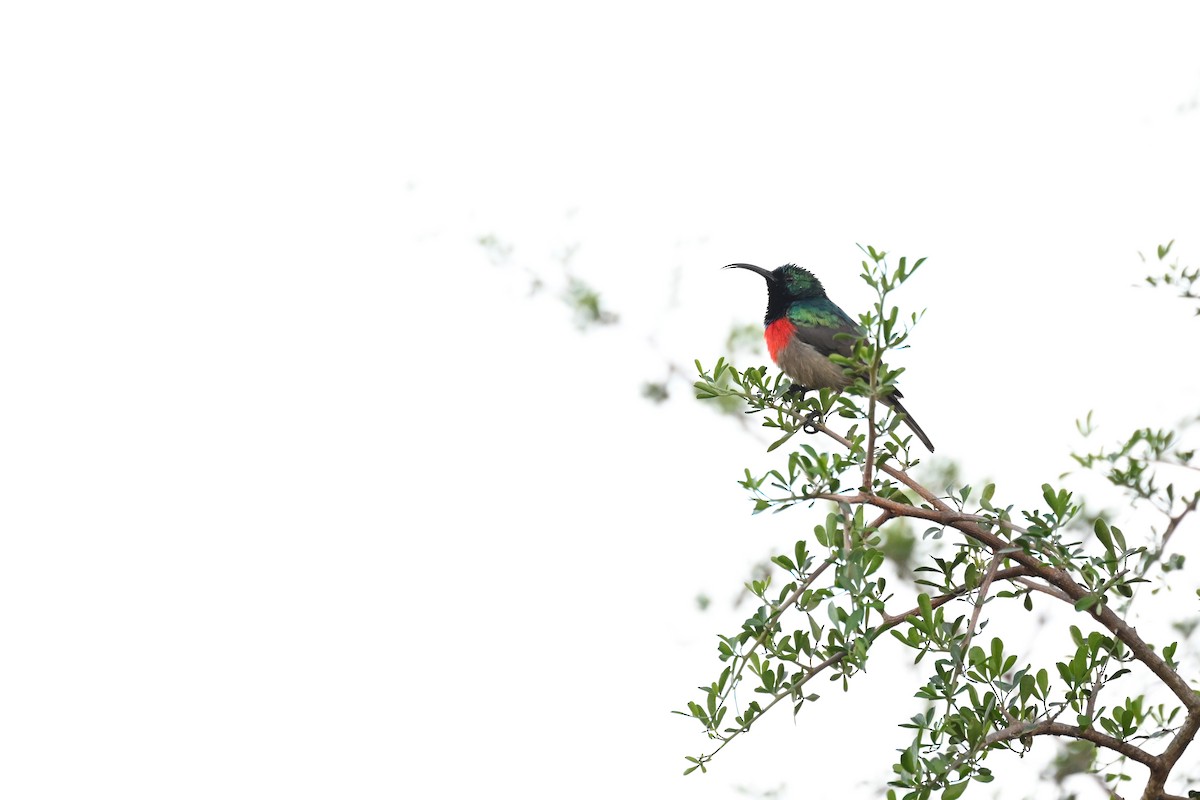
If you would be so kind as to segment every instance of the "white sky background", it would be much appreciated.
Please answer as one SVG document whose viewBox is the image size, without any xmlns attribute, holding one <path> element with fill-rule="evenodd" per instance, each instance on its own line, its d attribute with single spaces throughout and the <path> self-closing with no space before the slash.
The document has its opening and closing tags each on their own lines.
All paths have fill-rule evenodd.
<svg viewBox="0 0 1200 800">
<path fill-rule="evenodd" d="M 697 726 L 670 714 L 718 674 L 714 634 L 734 631 L 746 609 L 729 607 L 751 564 L 813 528 L 808 511 L 754 519 L 736 478 L 777 464 L 759 440 L 688 399 L 683 382 L 663 407 L 637 396 L 668 362 L 715 361 L 731 323 L 760 320 L 766 293 L 754 275 L 718 271 L 729 261 L 810 266 L 851 314 L 868 304 L 856 241 L 930 261 L 898 298 L 906 309 L 929 309 L 903 359 L 908 403 L 943 455 L 1020 507 L 1038 504 L 1038 486 L 1068 469 L 1076 418 L 1095 408 L 1105 442 L 1138 425 L 1168 425 L 1196 409 L 1195 326 L 1184 303 L 1132 286 L 1144 273 L 1136 254 L 1175 237 L 1186 264 L 1197 263 L 1200 210 L 1200 10 L 1194 4 L 857 4 L 832 10 L 781 4 L 350 4 L 213 3 L 201 5 L 13 3 L 0 12 L 0 440 L 0 754 L 4 797 L 476 797 L 511 788 L 525 797 L 730 797 L 738 785 L 812 796 L 873 796 L 904 736 L 916 677 L 889 678 L 888 655 L 845 696 L 833 687 L 794 725 L 783 717 L 725 751 L 709 776 L 680 777 L 684 756 L 707 748 Z M 578 244 L 570 269 L 600 290 L 623 324 L 580 335 L 560 302 L 560 252 Z M 494 266 L 476 240 L 489 233 L 515 248 L 508 263 Z M 528 269 L 549 279 L 545 292 L 528 298 Z M 698 592 L 715 598 L 709 615 L 694 611 Z M 1028 778 L 1036 765 L 1005 762 Z"/>
</svg>

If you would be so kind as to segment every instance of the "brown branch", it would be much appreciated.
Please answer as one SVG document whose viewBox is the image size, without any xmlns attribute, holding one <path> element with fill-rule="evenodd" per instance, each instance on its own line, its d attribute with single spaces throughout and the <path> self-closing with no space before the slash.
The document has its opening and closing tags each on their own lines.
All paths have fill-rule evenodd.
<svg viewBox="0 0 1200 800">
<path fill-rule="evenodd" d="M 918 483 L 905 472 L 885 464 L 878 464 L 877 469 L 896 479 L 920 496 L 934 508 L 947 513 L 952 511 L 951 507 L 945 503 L 922 485 Z M 772 403 L 763 404 L 787 415 L 798 421 L 802 420 L 849 449 L 853 448 L 849 440 L 825 426 L 823 422 L 810 421 L 798 414 L 794 410 Z"/>
<path fill-rule="evenodd" d="M 1189 705 L 1187 717 L 1164 751 L 1157 758 L 1157 766 L 1151 768 L 1151 776 L 1143 796 L 1145 798 L 1154 798 L 1165 797 L 1165 786 L 1167 778 L 1177 762 L 1200 730 L 1200 712 Z"/>
<path fill-rule="evenodd" d="M 868 399 L 868 411 L 866 420 L 868 424 L 868 438 L 863 473 L 862 492 L 872 492 L 873 468 L 875 464 L 875 451 L 876 431 L 875 424 L 876 402 L 873 393 Z M 872 383 L 876 376 L 872 371 Z"/>
<path fill-rule="evenodd" d="M 1172 516 L 1168 514 L 1169 523 L 1162 537 L 1158 553 L 1159 557 L 1164 552 L 1169 541 L 1184 518 L 1190 513 L 1195 511 L 1200 500 L 1200 492 L 1197 492 L 1178 515 Z"/>
<path fill-rule="evenodd" d="M 880 628 L 881 631 L 895 626 L 920 613 L 919 606 L 897 615 L 883 614 L 883 624 Z M 959 597 L 970 589 L 964 584 L 953 588 L 950 592 L 940 595 L 936 598 L 931 598 L 931 606 L 935 609 Z M 1007 580 L 1016 578 L 1027 573 L 1025 567 L 1012 567 L 1002 570 L 997 570 L 994 576 L 994 580 Z"/>
<path fill-rule="evenodd" d="M 948 513 L 952 511 L 951 507 L 919 483 L 914 480 L 904 471 L 886 464 L 878 464 L 877 469 L 887 474 L 902 483 L 939 511 Z M 818 423 L 816 427 L 849 449 L 851 445 L 848 440 Z M 914 508 L 910 506 L 905 507 Z"/>
<path fill-rule="evenodd" d="M 995 525 L 1023 534 L 1029 534 L 1028 529 L 1011 521 L 994 518 L 989 518 L 981 515 L 961 513 L 963 519 L 985 525 Z"/>
<path fill-rule="evenodd" d="M 1029 736 L 1047 735 L 1080 739 L 1117 752 L 1152 769 L 1157 766 L 1158 758 L 1129 743 L 1103 733 L 1093 728 L 1086 729 L 1049 720 L 1034 723 L 1018 722 L 987 736 L 984 741 L 983 748 L 996 743 Z"/>
<path fill-rule="evenodd" d="M 991 549 L 994 553 L 1004 550 L 1006 558 L 1024 566 L 1030 576 L 1039 578 L 1061 591 L 1073 604 L 1090 593 L 1062 569 L 1048 565 L 1032 554 L 1020 549 L 1014 549 L 1011 543 L 979 526 L 953 510 L 943 511 L 904 504 L 876 496 L 861 493 L 855 496 L 841 496 L 844 502 L 868 504 L 891 511 L 894 515 L 920 518 L 954 528 Z M 1133 652 L 1183 703 L 1188 710 L 1200 713 L 1200 698 L 1174 670 L 1142 639 L 1135 629 L 1118 616 L 1105 604 L 1096 604 L 1086 612 L 1128 646 Z"/>
<path fill-rule="evenodd" d="M 970 643 L 974 635 L 979 616 L 991 585 L 996 576 L 999 564 L 1002 558 L 999 554 L 993 556 L 983 580 L 979 588 L 979 593 L 961 649 L 961 657 L 959 663 L 955 667 L 952 684 L 956 683 L 967 661 Z"/>
<path fill-rule="evenodd" d="M 1083 728 L 1047 720 L 1039 723 L 1016 723 L 985 737 L 984 747 L 999 742 L 1027 736 L 1045 735 L 1074 738 L 1087 741 L 1118 753 L 1146 766 L 1150 771 L 1150 778 L 1142 795 L 1143 800 L 1187 800 L 1181 797 L 1164 792 L 1166 778 L 1174 764 L 1174 760 L 1168 761 L 1167 751 L 1157 757 L 1134 745 L 1103 733 L 1093 728 Z M 1195 728 L 1188 732 L 1186 722 L 1177 734 L 1168 750 L 1182 741 L 1185 748 L 1196 732 Z M 1189 722 L 1200 717 L 1193 714 L 1188 717 Z"/>
<path fill-rule="evenodd" d="M 1056 588 L 1039 584 L 1028 578 L 1016 578 L 1016 582 L 1031 589 L 1045 593 L 1063 602 L 1072 602 L 1068 596 Z"/>
</svg>

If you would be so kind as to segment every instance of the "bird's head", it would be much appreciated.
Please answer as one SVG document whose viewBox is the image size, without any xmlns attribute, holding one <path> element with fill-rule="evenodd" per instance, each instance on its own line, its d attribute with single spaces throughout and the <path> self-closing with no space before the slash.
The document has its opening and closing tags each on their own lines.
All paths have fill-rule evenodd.
<svg viewBox="0 0 1200 800">
<path fill-rule="evenodd" d="M 788 308 L 793 302 L 824 297 L 825 293 L 820 281 L 811 272 L 794 264 L 786 264 L 771 271 L 751 264 L 735 263 L 725 267 L 746 269 L 758 273 L 766 280 L 769 298 L 766 320 L 768 324 L 786 314 Z"/>
</svg>

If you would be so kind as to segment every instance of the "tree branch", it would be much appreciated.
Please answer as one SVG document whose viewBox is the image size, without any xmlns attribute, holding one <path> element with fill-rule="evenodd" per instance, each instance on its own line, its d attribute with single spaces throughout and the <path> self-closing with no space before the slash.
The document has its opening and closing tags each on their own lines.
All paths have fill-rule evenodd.
<svg viewBox="0 0 1200 800">
<path fill-rule="evenodd" d="M 1039 584 L 1028 578 L 1017 578 L 1015 581 L 1031 589 L 1045 593 L 1052 597 L 1064 602 L 1073 602 L 1066 594 L 1053 587 Z"/>
<path fill-rule="evenodd" d="M 1019 722 L 988 735 L 984 741 L 984 747 L 1004 741 L 1030 736 L 1047 735 L 1081 739 L 1117 752 L 1152 769 L 1158 765 L 1158 758 L 1133 745 L 1103 733 L 1093 728 L 1082 728 L 1048 720 L 1032 723 Z"/>
<path fill-rule="evenodd" d="M 979 593 L 961 649 L 961 658 L 955 667 L 952 683 L 956 683 L 968 656 L 970 642 L 973 638 L 980 614 L 991 585 L 997 574 L 999 564 L 1003 557 L 996 553 L 991 560 L 984 578 L 979 587 Z"/>
<path fill-rule="evenodd" d="M 995 553 L 1004 550 L 1007 558 L 1025 567 L 1029 575 L 1040 578 L 1059 590 L 1073 603 L 1087 596 L 1089 592 L 1062 569 L 1048 565 L 1032 554 L 983 529 L 963 515 L 950 509 L 944 511 L 908 505 L 874 495 L 860 494 L 853 496 L 842 496 L 844 502 L 869 504 L 890 511 L 895 515 L 914 517 L 951 527 L 985 545 Z M 1105 604 L 1099 603 L 1085 611 L 1128 646 L 1136 657 L 1146 665 L 1183 703 L 1190 712 L 1200 713 L 1200 698 L 1176 672 L 1142 639 L 1135 629 L 1117 615 Z M 880 469 L 890 470 L 885 464 Z"/>
</svg>

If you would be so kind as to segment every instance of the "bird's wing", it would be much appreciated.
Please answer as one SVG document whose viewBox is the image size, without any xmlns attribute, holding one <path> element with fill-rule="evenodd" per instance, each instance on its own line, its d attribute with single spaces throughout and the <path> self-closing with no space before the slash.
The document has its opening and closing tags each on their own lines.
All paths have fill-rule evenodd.
<svg viewBox="0 0 1200 800">
<path fill-rule="evenodd" d="M 819 301 L 796 306 L 789 310 L 788 318 L 795 324 L 795 337 L 811 346 L 823 355 L 828 356 L 835 353 L 848 357 L 851 353 L 853 341 L 861 332 L 861 327 L 857 324 L 841 309 L 825 297 Z"/>
</svg>

